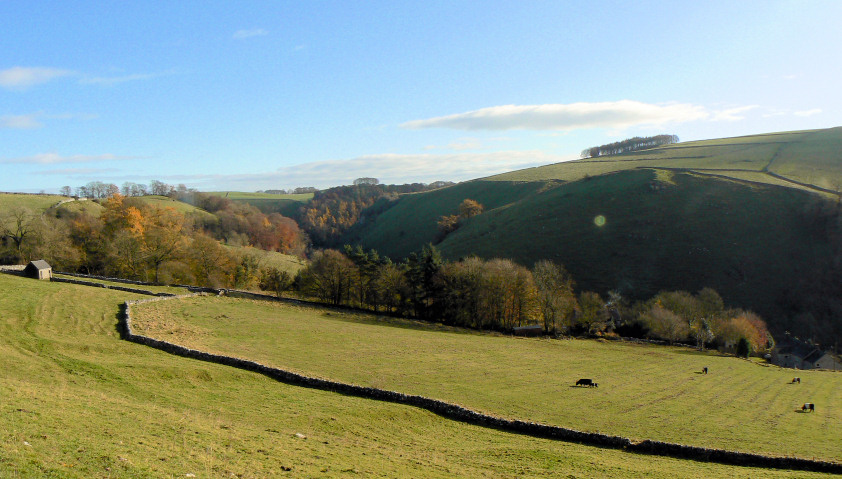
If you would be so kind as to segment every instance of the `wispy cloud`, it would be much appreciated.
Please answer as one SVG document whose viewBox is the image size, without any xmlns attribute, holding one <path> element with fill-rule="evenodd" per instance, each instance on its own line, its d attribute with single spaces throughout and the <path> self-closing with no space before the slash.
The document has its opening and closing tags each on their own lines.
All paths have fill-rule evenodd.
<svg viewBox="0 0 842 479">
<path fill-rule="evenodd" d="M 703 107 L 690 104 L 671 104 L 657 105 L 628 100 L 613 102 L 529 105 L 509 105 L 490 107 L 458 114 L 407 122 L 400 126 L 409 129 L 436 128 L 448 128 L 464 130 L 564 130 L 591 128 L 625 128 L 633 126 L 693 121 L 706 118 L 709 114 Z"/>
<path fill-rule="evenodd" d="M 35 85 L 46 83 L 54 79 L 74 74 L 68 70 L 63 69 L 40 67 L 23 67 L 17 66 L 4 70 L 0 70 L 0 87 L 12 90 L 24 90 Z"/>
<path fill-rule="evenodd" d="M 39 114 L 27 114 L 23 115 L 8 115 L 0 116 L 0 128 L 5 129 L 37 129 L 43 127 L 43 123 L 39 122 Z"/>
<path fill-rule="evenodd" d="M 97 118 L 97 115 L 85 114 L 74 114 L 70 113 L 54 114 L 49 114 L 42 112 L 17 115 L 6 115 L 0 116 L 0 129 L 36 129 L 44 127 L 44 120 L 89 120 Z"/>
<path fill-rule="evenodd" d="M 0 159 L 0 164 L 26 164 L 41 165 L 62 164 L 87 163 L 113 161 L 122 161 L 136 159 L 140 159 L 140 157 L 124 156 L 120 156 L 111 154 L 91 155 L 77 155 L 63 156 L 56 153 L 44 153 L 25 157 Z"/>
<path fill-rule="evenodd" d="M 239 30 L 234 33 L 232 37 L 235 39 L 243 39 L 261 36 L 266 36 L 269 32 L 262 28 L 256 28 L 254 29 L 247 29 Z"/>
<path fill-rule="evenodd" d="M 352 183 L 354 179 L 361 177 L 375 177 L 384 183 L 431 182 L 439 180 L 461 181 L 483 177 L 523 168 L 570 160 L 576 156 L 561 156 L 538 151 L 503 151 L 486 153 L 423 154 L 383 154 L 363 156 L 350 159 L 322 161 L 286 167 L 270 172 L 257 174 L 217 175 L 202 178 L 202 183 L 209 187 L 249 191 L 300 186 L 313 186 L 321 188 Z"/>
<path fill-rule="evenodd" d="M 713 121 L 737 121 L 745 119 L 742 113 L 758 108 L 758 105 L 749 105 L 747 106 L 742 106 L 723 110 L 713 111 L 710 118 Z"/>
<path fill-rule="evenodd" d="M 758 107 L 754 105 L 737 107 L 725 110 L 711 110 L 700 105 L 681 103 L 651 104 L 629 100 L 621 100 L 616 102 L 528 105 L 508 105 L 491 107 L 462 113 L 402 123 L 401 127 L 409 129 L 444 128 L 463 130 L 525 130 L 566 131 L 578 129 L 605 128 L 622 130 L 629 127 L 650 126 L 658 126 L 670 123 L 679 123 L 702 120 L 717 121 L 734 121 L 744 118 L 739 114 Z"/>
<path fill-rule="evenodd" d="M 814 109 L 799 111 L 794 112 L 794 115 L 801 117 L 807 117 L 815 115 L 822 113 L 821 109 L 816 108 Z"/>
<path fill-rule="evenodd" d="M 58 169 L 46 170 L 35 172 L 32 174 L 41 175 L 66 175 L 70 176 L 89 175 L 98 175 L 120 171 L 114 168 L 66 168 L 64 169 Z"/>
<path fill-rule="evenodd" d="M 144 73 L 130 74 L 106 77 L 108 76 L 86 77 L 81 79 L 80 83 L 85 84 L 107 86 L 112 86 L 118 84 L 136 81 L 140 81 L 153 79 L 174 74 L 174 71 L 164 71 L 166 72 Z"/>
</svg>

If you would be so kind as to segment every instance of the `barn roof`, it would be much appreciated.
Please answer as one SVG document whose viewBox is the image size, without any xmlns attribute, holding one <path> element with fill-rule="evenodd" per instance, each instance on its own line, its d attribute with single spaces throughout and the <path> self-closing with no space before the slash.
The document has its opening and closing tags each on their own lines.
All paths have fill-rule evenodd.
<svg viewBox="0 0 842 479">
<path fill-rule="evenodd" d="M 42 260 L 37 260 L 30 262 L 30 265 L 33 266 L 39 270 L 42 270 L 51 269 L 51 267 L 46 261 Z"/>
</svg>

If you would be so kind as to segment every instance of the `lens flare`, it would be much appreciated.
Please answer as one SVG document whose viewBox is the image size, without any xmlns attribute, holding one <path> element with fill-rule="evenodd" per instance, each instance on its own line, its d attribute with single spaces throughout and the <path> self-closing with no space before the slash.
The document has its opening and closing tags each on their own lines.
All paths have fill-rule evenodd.
<svg viewBox="0 0 842 479">
<path fill-rule="evenodd" d="M 595 217 L 593 221 L 596 226 L 600 227 L 604 226 L 606 222 L 606 218 L 602 215 L 599 215 Z"/>
</svg>

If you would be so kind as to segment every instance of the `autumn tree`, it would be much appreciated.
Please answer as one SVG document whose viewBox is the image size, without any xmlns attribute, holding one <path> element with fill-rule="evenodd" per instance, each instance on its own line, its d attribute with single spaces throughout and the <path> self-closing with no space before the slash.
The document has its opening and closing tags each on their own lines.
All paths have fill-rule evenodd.
<svg viewBox="0 0 842 479">
<path fill-rule="evenodd" d="M 162 209 L 155 209 L 153 214 L 146 219 L 142 240 L 142 248 L 145 259 L 153 271 L 154 282 L 159 282 L 160 269 L 162 264 L 176 258 L 180 255 L 185 244 L 185 236 L 182 230 L 185 224 L 185 217 L 172 208 L 167 207 Z"/>
<path fill-rule="evenodd" d="M 22 260 L 22 250 L 23 244 L 33 230 L 37 216 L 31 209 L 21 206 L 11 208 L 7 213 L 0 216 L 0 238 L 11 241 L 14 245 L 15 251 L 18 258 Z"/>
<path fill-rule="evenodd" d="M 538 305 L 545 332 L 567 331 L 571 325 L 574 315 L 578 308 L 578 304 L 574 291 L 574 281 L 564 268 L 548 260 L 540 260 L 533 268 L 532 272 L 536 288 Z"/>
<path fill-rule="evenodd" d="M 590 291 L 585 291 L 580 293 L 578 300 L 580 308 L 580 312 L 575 325 L 588 333 L 593 334 L 604 330 L 609 319 L 608 311 L 605 307 L 605 303 L 598 293 Z"/>
<path fill-rule="evenodd" d="M 223 287 L 231 284 L 235 265 L 235 260 L 232 254 L 216 240 L 202 233 L 196 233 L 193 238 L 188 251 L 188 256 L 191 261 L 193 276 L 198 285 L 209 287 Z"/>
<path fill-rule="evenodd" d="M 277 297 L 281 297 L 282 293 L 292 287 L 293 279 L 289 272 L 280 269 L 276 267 L 270 267 L 263 270 L 261 276 L 259 285 L 260 289 L 273 292 Z"/>
<path fill-rule="evenodd" d="M 296 280 L 300 290 L 305 294 L 316 297 L 333 305 L 340 305 L 345 303 L 349 297 L 354 274 L 356 269 L 354 263 L 337 250 L 321 250 L 314 253 L 308 266 L 300 271 Z"/>
<path fill-rule="evenodd" d="M 640 319 L 650 331 L 650 335 L 667 340 L 671 344 L 686 338 L 690 332 L 689 323 L 677 314 L 655 302 L 642 314 Z"/>
</svg>

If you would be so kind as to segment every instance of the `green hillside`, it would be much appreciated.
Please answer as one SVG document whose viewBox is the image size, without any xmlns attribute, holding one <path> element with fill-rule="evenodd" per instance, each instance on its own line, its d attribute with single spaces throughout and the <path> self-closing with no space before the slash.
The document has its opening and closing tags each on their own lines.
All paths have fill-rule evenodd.
<svg viewBox="0 0 842 479">
<path fill-rule="evenodd" d="M 8 211 L 17 207 L 25 207 L 35 211 L 43 211 L 69 198 L 57 195 L 44 195 L 24 194 L 0 193 L 0 211 Z"/>
<path fill-rule="evenodd" d="M 141 296 L 104 289 L 36 281 L 0 274 L 0 404 L 0 476 L 28 478 L 290 477 L 567 477 L 590 478 L 613 477 L 647 478 L 824 477 L 828 475 L 734 467 L 633 454 L 528 437 L 459 424 L 413 408 L 284 385 L 259 375 L 214 364 L 184 359 L 119 339 L 116 328 L 118 304 Z M 817 412 L 815 416 L 797 415 L 815 421 L 823 417 Z"/>
<path fill-rule="evenodd" d="M 211 192 L 210 194 L 224 197 L 236 202 L 247 203 L 256 207 L 265 214 L 278 213 L 288 217 L 296 217 L 299 208 L 313 197 L 313 193 L 297 194 L 279 194 L 263 193 L 235 192 L 232 191 L 228 192 Z"/>
<path fill-rule="evenodd" d="M 631 154 L 568 162 L 504 174 L 421 194 L 402 196 L 392 207 L 369 222 L 356 226 L 342 240 L 374 249 L 396 259 L 439 239 L 436 222 L 440 216 L 455 214 L 460 202 L 468 197 L 483 203 L 486 212 L 469 220 L 437 245 L 450 260 L 471 255 L 511 258 L 526 266 L 547 258 L 566 266 L 583 290 L 619 290 L 627 299 L 646 299 L 661 290 L 697 291 L 707 285 L 717 290 L 729 305 L 751 309 L 763 315 L 777 335 L 788 329 L 798 335 L 842 339 L 842 322 L 834 311 L 842 310 L 842 273 L 833 261 L 839 253 L 840 218 L 834 195 L 822 189 L 842 181 L 842 128 L 674 144 Z M 604 227 L 595 225 L 597 215 L 605 217 Z"/>
<path fill-rule="evenodd" d="M 187 203 L 164 196 L 158 196 L 151 195 L 140 197 L 145 203 L 154 208 L 172 208 L 179 212 L 178 213 L 196 215 L 197 217 L 209 219 L 216 217 L 208 212 Z"/>
<path fill-rule="evenodd" d="M 728 177 L 740 180 L 793 187 L 826 194 L 842 191 L 842 158 L 839 153 L 842 148 L 842 127 L 830 129 L 775 133 L 713 140 L 679 143 L 631 153 L 566 162 L 512 172 L 485 178 L 494 181 L 543 181 L 550 180 L 577 181 L 586 177 L 627 170 L 645 168 L 685 171 L 718 177 Z"/>
</svg>

